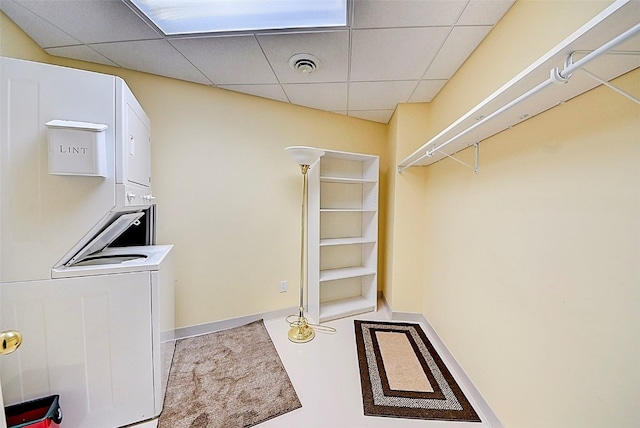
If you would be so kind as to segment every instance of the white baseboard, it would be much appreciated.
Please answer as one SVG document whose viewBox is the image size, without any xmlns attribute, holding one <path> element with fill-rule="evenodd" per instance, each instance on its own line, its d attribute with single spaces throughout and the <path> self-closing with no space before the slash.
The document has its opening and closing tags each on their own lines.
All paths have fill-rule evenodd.
<svg viewBox="0 0 640 428">
<path fill-rule="evenodd" d="M 391 319 L 395 321 L 402 321 L 418 323 L 422 325 L 427 336 L 443 361 L 445 361 L 448 368 L 463 389 L 467 397 L 472 403 L 474 407 L 480 414 L 482 421 L 493 428 L 503 428 L 504 426 L 472 381 L 465 372 L 454 356 L 448 349 L 435 330 L 424 315 L 420 313 L 398 312 L 391 312 Z"/>
<path fill-rule="evenodd" d="M 262 319 L 271 319 L 280 317 L 284 318 L 290 315 L 296 315 L 298 312 L 298 307 L 288 308 L 249 315 L 208 323 L 185 327 L 179 328 L 175 330 L 175 339 L 177 340 L 215 332 L 237 327 Z"/>
<path fill-rule="evenodd" d="M 449 350 L 424 315 L 420 313 L 398 312 L 393 312 L 387 302 L 382 292 L 378 290 L 378 311 L 383 311 L 388 313 L 391 320 L 418 323 L 422 325 L 427 336 L 442 359 L 446 362 L 447 366 L 464 391 L 468 398 L 480 414 L 481 420 L 492 428 L 505 428 L 499 419 Z M 237 327 L 262 319 L 284 318 L 288 316 L 297 314 L 298 307 L 288 308 L 208 323 L 175 329 L 175 340 L 216 332 Z"/>
</svg>

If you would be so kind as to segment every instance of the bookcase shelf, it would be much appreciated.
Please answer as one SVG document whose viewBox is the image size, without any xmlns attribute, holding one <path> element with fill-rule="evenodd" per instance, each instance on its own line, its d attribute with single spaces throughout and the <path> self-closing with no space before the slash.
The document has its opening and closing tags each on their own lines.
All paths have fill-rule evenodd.
<svg viewBox="0 0 640 428">
<path fill-rule="evenodd" d="M 329 177 L 325 176 L 320 178 L 321 183 L 322 182 L 332 183 L 353 184 L 370 183 L 374 184 L 378 182 L 376 180 L 368 179 L 349 178 L 339 177 Z"/>
<path fill-rule="evenodd" d="M 323 270 L 320 271 L 319 280 L 320 283 L 330 281 L 349 278 L 366 276 L 367 275 L 375 275 L 377 270 L 369 268 L 365 266 L 357 266 L 353 267 L 340 268 Z"/>
<path fill-rule="evenodd" d="M 343 238 L 321 239 L 318 246 L 322 247 L 324 246 L 347 245 L 359 244 L 372 243 L 376 243 L 376 238 L 360 237 L 353 238 Z"/>
<path fill-rule="evenodd" d="M 353 297 L 340 300 L 325 302 L 320 309 L 320 319 L 328 320 L 367 312 L 376 311 L 376 306 L 369 299 L 362 297 Z"/>
</svg>

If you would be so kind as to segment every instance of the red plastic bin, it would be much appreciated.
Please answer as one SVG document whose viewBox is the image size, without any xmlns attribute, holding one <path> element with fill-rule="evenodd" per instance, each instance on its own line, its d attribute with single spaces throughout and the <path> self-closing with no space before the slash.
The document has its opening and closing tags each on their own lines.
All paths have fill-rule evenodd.
<svg viewBox="0 0 640 428">
<path fill-rule="evenodd" d="M 59 404 L 59 394 L 39 399 L 5 407 L 6 420 L 8 428 L 51 428 L 60 427 L 62 420 L 62 413 Z"/>
</svg>

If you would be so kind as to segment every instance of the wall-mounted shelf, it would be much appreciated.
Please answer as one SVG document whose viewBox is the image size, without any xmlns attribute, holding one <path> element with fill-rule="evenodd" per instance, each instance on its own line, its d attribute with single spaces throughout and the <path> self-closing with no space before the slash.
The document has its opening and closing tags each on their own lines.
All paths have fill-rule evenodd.
<svg viewBox="0 0 640 428">
<path fill-rule="evenodd" d="M 410 167 L 430 165 L 566 101 L 630 71 L 640 67 L 640 25 L 637 20 L 640 15 L 640 1 L 618 0 L 503 86 L 411 154 L 398 164 L 398 172 Z"/>
</svg>

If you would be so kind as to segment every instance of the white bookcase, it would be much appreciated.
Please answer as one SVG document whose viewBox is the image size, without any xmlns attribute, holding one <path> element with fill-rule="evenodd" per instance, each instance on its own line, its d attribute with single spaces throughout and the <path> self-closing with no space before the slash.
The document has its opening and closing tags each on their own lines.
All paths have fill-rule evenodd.
<svg viewBox="0 0 640 428">
<path fill-rule="evenodd" d="M 308 262 L 308 314 L 317 323 L 343 317 L 377 310 L 377 264 L 379 169 L 379 156 L 325 150 L 325 155 L 309 171 Z"/>
</svg>

